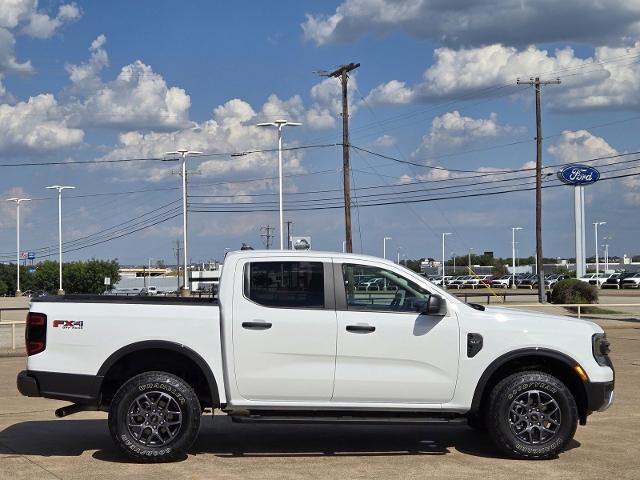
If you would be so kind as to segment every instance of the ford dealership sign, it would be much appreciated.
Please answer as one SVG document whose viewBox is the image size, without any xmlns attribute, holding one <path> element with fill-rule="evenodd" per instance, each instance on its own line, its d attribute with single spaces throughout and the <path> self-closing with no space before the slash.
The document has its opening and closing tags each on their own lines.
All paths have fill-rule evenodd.
<svg viewBox="0 0 640 480">
<path fill-rule="evenodd" d="M 573 185 L 586 185 L 594 183 L 600 179 L 600 173 L 596 168 L 585 165 L 573 164 L 575 165 L 569 165 L 565 167 L 558 173 L 558 177 L 565 183 Z"/>
</svg>

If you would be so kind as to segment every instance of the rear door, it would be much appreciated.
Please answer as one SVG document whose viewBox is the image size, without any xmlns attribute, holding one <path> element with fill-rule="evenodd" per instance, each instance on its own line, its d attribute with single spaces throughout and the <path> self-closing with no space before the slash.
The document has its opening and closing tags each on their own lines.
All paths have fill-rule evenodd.
<svg viewBox="0 0 640 480">
<path fill-rule="evenodd" d="M 330 259 L 304 256 L 298 258 L 287 255 L 282 257 L 251 258 L 237 264 L 236 278 L 241 277 L 242 284 L 233 292 L 233 342 L 235 378 L 240 395 L 247 400 L 278 401 L 327 401 L 331 399 L 335 364 L 337 323 L 332 278 L 332 265 Z"/>
<path fill-rule="evenodd" d="M 455 312 L 448 315 L 423 315 L 416 312 L 416 302 L 427 300 L 430 294 L 427 284 L 408 277 L 401 267 L 380 267 L 372 262 L 343 263 L 336 258 L 334 264 L 338 333 L 336 367 L 333 402 L 378 403 L 442 403 L 452 399 L 457 379 L 459 355 L 459 328 Z M 386 281 L 386 289 L 379 291 L 365 291 L 355 288 L 356 280 L 369 276 L 382 276 Z"/>
</svg>

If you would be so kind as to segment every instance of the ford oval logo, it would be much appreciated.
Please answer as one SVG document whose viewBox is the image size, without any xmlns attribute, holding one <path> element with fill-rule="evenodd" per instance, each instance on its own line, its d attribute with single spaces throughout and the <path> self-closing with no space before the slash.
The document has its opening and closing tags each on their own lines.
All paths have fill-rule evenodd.
<svg viewBox="0 0 640 480">
<path fill-rule="evenodd" d="M 565 167 L 558 173 L 558 177 L 565 183 L 573 185 L 585 185 L 594 183 L 600 179 L 600 173 L 596 168 L 585 165 L 573 164 L 575 165 L 569 165 Z"/>
</svg>

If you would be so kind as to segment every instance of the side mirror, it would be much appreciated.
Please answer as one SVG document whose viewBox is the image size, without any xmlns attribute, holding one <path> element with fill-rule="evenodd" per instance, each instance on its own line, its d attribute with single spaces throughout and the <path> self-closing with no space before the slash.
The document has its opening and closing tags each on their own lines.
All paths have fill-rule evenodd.
<svg viewBox="0 0 640 480">
<path fill-rule="evenodd" d="M 416 309 L 420 314 L 429 315 L 446 315 L 446 303 L 445 299 L 438 295 L 433 294 L 429 296 L 428 300 L 416 303 Z"/>
</svg>

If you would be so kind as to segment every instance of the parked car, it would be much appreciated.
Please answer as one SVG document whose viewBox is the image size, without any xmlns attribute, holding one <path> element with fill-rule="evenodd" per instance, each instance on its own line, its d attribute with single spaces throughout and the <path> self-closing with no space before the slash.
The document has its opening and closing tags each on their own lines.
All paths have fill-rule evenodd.
<svg viewBox="0 0 640 480">
<path fill-rule="evenodd" d="M 640 286 L 640 273 L 636 273 L 626 278 L 621 281 L 621 288 L 639 288 Z"/>
<path fill-rule="evenodd" d="M 592 412 L 606 410 L 614 401 L 614 373 L 605 332 L 595 323 L 539 313 L 467 304 L 420 276 L 392 262 L 362 255 L 318 252 L 249 250 L 228 252 L 220 280 L 219 299 L 170 297 L 62 296 L 33 298 L 26 324 L 27 369 L 18 374 L 17 385 L 21 395 L 71 401 L 56 411 L 58 418 L 86 410 L 108 411 L 108 430 L 118 448 L 134 461 L 153 463 L 183 459 L 197 438 L 203 412 L 219 410 L 238 423 L 438 423 L 464 423 L 488 430 L 502 452 L 511 457 L 527 459 L 555 458 L 571 442 L 579 422 L 583 426 Z M 397 289 L 395 295 L 373 297 L 356 289 L 354 278 L 363 275 L 385 279 Z M 48 431 L 48 441 L 55 442 L 59 433 Z"/>
<path fill-rule="evenodd" d="M 516 276 L 516 287 L 520 288 L 520 286 L 526 281 L 530 281 L 528 280 L 535 277 L 535 275 L 533 274 L 520 274 Z"/>
<path fill-rule="evenodd" d="M 511 275 L 502 275 L 502 276 L 495 278 L 491 281 L 491 285 L 495 288 L 508 288 L 512 285 L 513 281 L 513 276 Z"/>
<path fill-rule="evenodd" d="M 566 279 L 570 277 L 568 275 L 560 274 L 551 274 L 545 277 L 545 284 L 547 288 L 551 288 L 558 282 Z"/>
<path fill-rule="evenodd" d="M 463 276 L 459 276 L 455 278 L 453 278 L 447 286 L 450 288 L 456 288 L 458 289 L 463 288 L 464 285 L 467 280 L 471 279 L 472 275 L 465 275 Z"/>
<path fill-rule="evenodd" d="M 485 287 L 489 285 L 492 277 L 489 275 L 475 275 L 468 279 L 463 283 L 463 288 L 474 288 Z"/>
<path fill-rule="evenodd" d="M 586 283 L 590 283 L 591 280 L 595 279 L 596 275 L 595 273 L 588 273 L 581 277 L 577 279 Z"/>
<path fill-rule="evenodd" d="M 610 288 L 621 289 L 621 283 L 625 278 L 633 277 L 634 273 L 632 272 L 623 272 L 614 274 L 607 279 L 601 286 L 601 288 Z"/>
<path fill-rule="evenodd" d="M 597 275 L 596 275 L 588 281 L 589 284 L 594 285 L 601 285 L 606 282 L 606 280 L 612 276 L 612 274 L 601 273 Z"/>
</svg>

